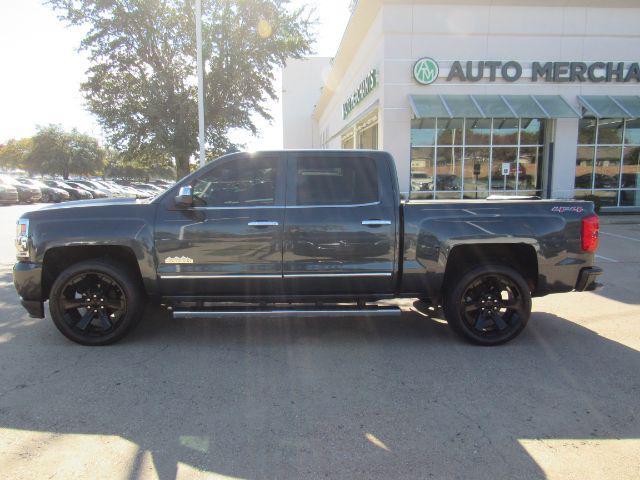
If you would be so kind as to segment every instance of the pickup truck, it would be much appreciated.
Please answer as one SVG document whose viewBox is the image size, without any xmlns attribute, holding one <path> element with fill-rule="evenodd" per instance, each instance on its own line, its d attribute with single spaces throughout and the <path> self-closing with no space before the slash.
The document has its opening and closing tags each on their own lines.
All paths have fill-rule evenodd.
<svg viewBox="0 0 640 480">
<path fill-rule="evenodd" d="M 70 202 L 25 213 L 17 222 L 17 262 L 14 267 L 14 283 L 22 303 L 32 317 L 43 318 L 46 299 L 54 325 L 68 338 L 83 345 L 105 345 L 119 340 L 137 323 L 149 301 L 168 307 L 175 318 L 256 315 L 386 315 L 398 310 L 374 304 L 383 299 L 417 298 L 442 311 L 452 330 L 467 340 L 481 345 L 496 345 L 513 339 L 524 329 L 530 317 L 532 297 L 553 293 L 596 289 L 600 269 L 593 265 L 598 242 L 599 222 L 591 202 L 577 201 L 499 199 L 493 200 L 401 201 L 393 158 L 383 151 L 307 151 L 231 153 L 205 165 L 152 200 L 100 199 Z"/>
</svg>

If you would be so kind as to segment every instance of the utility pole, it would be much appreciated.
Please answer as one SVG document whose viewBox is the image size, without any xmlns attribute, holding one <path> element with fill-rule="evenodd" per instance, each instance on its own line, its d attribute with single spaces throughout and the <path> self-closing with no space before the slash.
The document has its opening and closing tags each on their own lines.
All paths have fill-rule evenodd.
<svg viewBox="0 0 640 480">
<path fill-rule="evenodd" d="M 204 105 L 203 66 L 202 43 L 202 30 L 201 7 L 201 0 L 195 0 L 196 32 L 197 60 L 198 92 L 198 108 L 199 130 L 199 166 L 202 167 L 205 163 L 205 137 L 204 114 Z"/>
</svg>

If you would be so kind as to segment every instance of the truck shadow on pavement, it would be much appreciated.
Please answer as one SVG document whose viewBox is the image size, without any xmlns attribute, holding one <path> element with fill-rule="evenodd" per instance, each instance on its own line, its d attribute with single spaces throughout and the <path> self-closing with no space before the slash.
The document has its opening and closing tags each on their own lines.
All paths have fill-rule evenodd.
<svg viewBox="0 0 640 480">
<path fill-rule="evenodd" d="M 49 319 L 33 320 L 25 316 L 3 274 L 0 291 L 0 438 L 9 431 L 54 433 L 49 448 L 56 448 L 56 438 L 63 434 L 116 435 L 136 444 L 138 452 L 129 459 L 109 459 L 109 447 L 100 455 L 85 458 L 82 451 L 59 449 L 59 462 L 76 461 L 79 476 L 111 477 L 99 468 L 117 461 L 130 463 L 125 479 L 149 476 L 144 459 L 149 451 L 159 479 L 175 479 L 180 464 L 215 474 L 241 478 L 546 478 L 545 470 L 527 448 L 527 440 L 577 439 L 581 441 L 640 438 L 638 403 L 640 391 L 640 353 L 548 312 L 535 312 L 526 331 L 513 343 L 497 348 L 474 347 L 457 340 L 443 323 L 406 310 L 400 318 L 291 319 L 172 320 L 166 312 L 151 308 L 135 332 L 117 346 L 89 349 L 70 343 L 57 332 Z M 2 455 L 4 442 L 0 439 L 0 470 L 10 473 L 17 463 L 31 461 L 28 455 Z M 34 440 L 20 446 L 34 457 L 46 447 Z M 60 465 L 51 464 L 49 474 L 55 474 Z"/>
</svg>

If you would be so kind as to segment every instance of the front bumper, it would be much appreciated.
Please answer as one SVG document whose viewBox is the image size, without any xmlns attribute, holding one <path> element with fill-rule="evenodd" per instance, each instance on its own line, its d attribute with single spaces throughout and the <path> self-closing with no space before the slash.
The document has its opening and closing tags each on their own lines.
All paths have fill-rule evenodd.
<svg viewBox="0 0 640 480">
<path fill-rule="evenodd" d="M 20 300 L 22 305 L 27 311 L 31 318 L 44 318 L 44 305 L 42 301 L 35 301 L 25 300 L 21 298 Z"/>
<path fill-rule="evenodd" d="M 578 291 L 594 291 L 600 289 L 603 285 L 596 282 L 597 278 L 603 273 L 602 269 L 598 267 L 591 267 L 587 268 L 584 268 L 581 270 L 577 280 L 575 290 Z"/>
<path fill-rule="evenodd" d="M 16 262 L 13 268 L 13 275 L 14 285 L 23 305 L 30 315 L 35 318 L 43 318 L 44 314 L 44 310 L 42 298 L 42 265 L 38 263 L 28 262 Z"/>
</svg>

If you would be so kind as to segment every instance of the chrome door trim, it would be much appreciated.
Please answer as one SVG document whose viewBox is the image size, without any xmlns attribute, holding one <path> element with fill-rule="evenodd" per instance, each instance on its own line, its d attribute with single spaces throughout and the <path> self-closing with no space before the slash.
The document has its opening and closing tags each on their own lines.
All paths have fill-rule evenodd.
<svg viewBox="0 0 640 480">
<path fill-rule="evenodd" d="M 161 274 L 160 279 L 245 279 L 282 278 L 281 274 L 218 274 L 197 274 L 193 275 L 185 274 Z"/>
<path fill-rule="evenodd" d="M 280 222 L 274 221 L 252 221 L 247 223 L 248 226 L 260 227 L 267 226 L 278 226 Z"/>
<path fill-rule="evenodd" d="M 280 274 L 226 274 L 197 274 L 193 275 L 185 274 L 161 274 L 160 279 L 244 279 L 267 278 L 307 278 L 316 277 L 320 278 L 333 277 L 391 277 L 393 273 L 387 272 L 372 272 L 370 273 L 312 273 L 290 274 L 278 275 Z"/>
<path fill-rule="evenodd" d="M 317 208 L 345 208 L 362 207 L 380 205 L 380 200 L 375 202 L 366 203 L 358 204 L 347 204 L 325 205 L 287 205 L 286 208 L 289 209 L 294 209 Z"/>
<path fill-rule="evenodd" d="M 320 278 L 331 277 L 389 277 L 393 274 L 389 272 L 371 272 L 369 273 L 311 273 L 289 274 L 285 273 L 284 276 L 286 278 L 299 278 L 316 277 Z"/>
<path fill-rule="evenodd" d="M 285 205 L 258 205 L 254 206 L 195 206 L 190 208 L 196 210 L 237 210 L 241 209 L 245 210 L 258 209 L 268 209 L 281 208 L 285 208 Z"/>
</svg>

